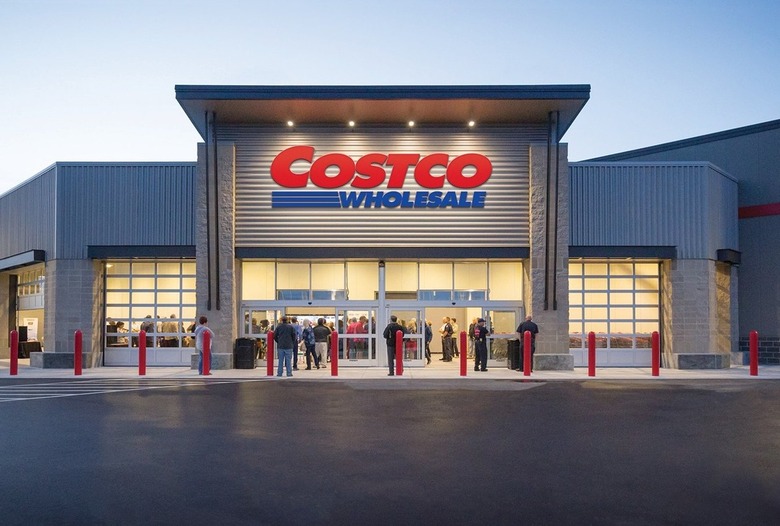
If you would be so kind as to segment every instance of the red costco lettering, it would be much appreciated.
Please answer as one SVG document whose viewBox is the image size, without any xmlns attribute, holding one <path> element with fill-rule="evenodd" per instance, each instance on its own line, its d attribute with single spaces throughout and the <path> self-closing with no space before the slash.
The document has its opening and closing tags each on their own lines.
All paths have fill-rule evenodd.
<svg viewBox="0 0 780 526">
<path fill-rule="evenodd" d="M 424 156 L 419 154 L 393 153 L 388 154 L 370 153 L 361 157 L 356 161 L 343 153 L 329 153 L 314 159 L 315 148 L 309 146 L 293 146 L 282 151 L 272 161 L 270 169 L 272 179 L 283 188 L 301 188 L 306 186 L 309 180 L 317 187 L 330 189 L 350 185 L 355 188 L 366 189 L 375 188 L 387 181 L 387 188 L 403 188 L 410 167 L 414 167 L 414 180 L 421 187 L 431 189 L 443 188 L 445 180 L 454 187 L 464 189 L 475 188 L 485 183 L 492 174 L 492 163 L 486 156 L 476 153 L 468 153 L 456 156 L 450 162 L 450 156 L 445 153 L 434 153 Z M 297 162 L 306 162 L 309 170 L 297 173 L 292 170 L 292 165 Z M 445 172 L 439 176 L 431 173 L 436 166 L 442 168 Z M 464 173 L 469 166 L 475 172 L 469 176 Z M 389 178 L 387 168 L 390 169 Z"/>
</svg>

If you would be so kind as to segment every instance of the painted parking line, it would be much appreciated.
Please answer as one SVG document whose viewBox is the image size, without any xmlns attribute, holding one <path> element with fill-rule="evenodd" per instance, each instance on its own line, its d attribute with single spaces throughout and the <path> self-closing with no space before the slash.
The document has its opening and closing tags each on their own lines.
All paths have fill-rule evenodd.
<svg viewBox="0 0 780 526">
<path fill-rule="evenodd" d="M 222 380 L 210 379 L 199 380 L 185 379 L 150 379 L 146 380 L 128 379 L 106 379 L 84 380 L 35 384 L 19 384 L 0 386 L 0 402 L 25 401 L 43 399 L 138 391 L 224 384 L 264 381 L 264 377 L 250 379 L 226 379 Z"/>
</svg>

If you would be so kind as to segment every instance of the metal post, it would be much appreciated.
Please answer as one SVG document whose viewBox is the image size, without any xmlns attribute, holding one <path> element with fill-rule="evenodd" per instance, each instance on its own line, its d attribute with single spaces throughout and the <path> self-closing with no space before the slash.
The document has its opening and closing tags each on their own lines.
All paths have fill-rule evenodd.
<svg viewBox="0 0 780 526">
<path fill-rule="evenodd" d="M 525 331 L 523 336 L 524 336 L 523 368 L 523 376 L 530 376 L 532 367 L 532 335 L 530 331 Z"/>
<path fill-rule="evenodd" d="M 83 339 L 81 330 L 76 330 L 74 336 L 74 375 L 78 376 L 82 375 L 82 343 Z"/>
<path fill-rule="evenodd" d="M 209 330 L 203 330 L 203 362 L 202 371 L 203 375 L 210 375 L 211 363 L 211 336 Z"/>
<path fill-rule="evenodd" d="M 750 345 L 749 349 L 750 361 L 750 376 L 758 376 L 758 332 L 754 330 L 750 332 Z"/>
<path fill-rule="evenodd" d="M 465 377 L 467 374 L 467 338 L 467 334 L 465 331 L 461 331 L 460 336 L 460 376 Z"/>
<path fill-rule="evenodd" d="M 658 332 L 654 331 L 652 334 L 652 376 L 659 376 L 660 360 L 660 337 Z"/>
<path fill-rule="evenodd" d="M 331 349 L 336 350 L 331 352 L 331 376 L 338 376 L 338 362 L 339 358 L 338 354 L 338 332 L 334 330 L 331 334 Z"/>
<path fill-rule="evenodd" d="M 267 374 L 267 376 L 273 376 L 275 343 L 274 338 L 274 331 L 270 331 L 267 333 L 266 346 Z"/>
<path fill-rule="evenodd" d="M 139 372 L 139 376 L 146 375 L 146 357 L 147 353 L 146 344 L 146 331 L 142 330 L 139 333 L 139 344 L 138 349 L 139 357 L 138 364 Z"/>
<path fill-rule="evenodd" d="M 403 375 L 403 332 L 399 330 L 400 331 L 396 331 L 396 343 L 395 347 L 396 369 L 396 375 L 399 376 Z"/>
<path fill-rule="evenodd" d="M 592 330 L 588 335 L 588 376 L 595 377 L 596 356 L 595 345 L 595 334 Z"/>
<path fill-rule="evenodd" d="M 10 376 L 18 375 L 18 356 L 19 338 L 18 331 L 14 330 L 10 332 Z"/>
</svg>

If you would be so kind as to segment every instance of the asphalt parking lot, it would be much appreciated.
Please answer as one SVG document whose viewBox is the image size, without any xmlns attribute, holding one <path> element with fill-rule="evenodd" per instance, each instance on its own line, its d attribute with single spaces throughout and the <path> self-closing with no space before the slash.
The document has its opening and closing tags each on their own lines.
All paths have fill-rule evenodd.
<svg viewBox="0 0 780 526">
<path fill-rule="evenodd" d="M 780 383 L 775 380 L 614 380 L 566 381 L 476 379 L 464 384 L 438 379 L 396 382 L 375 380 L 295 381 L 209 377 L 165 379 L 0 379 L 0 501 L 4 524 L 686 524 L 777 524 L 780 512 Z"/>
</svg>

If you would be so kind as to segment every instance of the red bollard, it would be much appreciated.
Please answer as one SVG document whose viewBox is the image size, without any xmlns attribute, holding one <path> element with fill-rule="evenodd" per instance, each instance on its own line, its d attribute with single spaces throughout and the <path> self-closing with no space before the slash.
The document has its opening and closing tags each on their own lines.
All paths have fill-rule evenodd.
<svg viewBox="0 0 780 526">
<path fill-rule="evenodd" d="M 750 373 L 748 373 L 752 376 L 758 376 L 758 331 L 751 331 L 749 337 Z"/>
<path fill-rule="evenodd" d="M 139 345 L 138 349 L 139 357 L 138 363 L 139 371 L 139 375 L 142 376 L 146 374 L 146 331 L 142 330 L 139 333 L 139 339 L 138 341 Z"/>
<path fill-rule="evenodd" d="M 465 331 L 461 331 L 460 336 L 460 376 L 466 377 L 467 373 L 467 356 L 468 352 L 467 341 L 467 334 Z"/>
<path fill-rule="evenodd" d="M 396 331 L 395 361 L 396 363 L 396 376 L 403 376 L 403 332 L 399 330 L 400 331 Z"/>
<path fill-rule="evenodd" d="M 331 376 L 338 376 L 338 358 L 339 360 L 338 351 L 338 332 L 334 331 L 331 334 L 331 349 L 335 349 L 337 351 L 331 353 Z"/>
<path fill-rule="evenodd" d="M 267 376 L 274 376 L 273 368 L 274 370 L 274 354 L 275 346 L 274 335 L 274 331 L 270 331 L 267 333 L 266 346 L 267 374 Z"/>
<path fill-rule="evenodd" d="M 592 330 L 588 335 L 588 376 L 595 377 L 596 356 L 595 345 L 595 334 Z"/>
<path fill-rule="evenodd" d="M 10 332 L 10 375 L 18 375 L 18 356 L 19 338 L 18 331 L 14 330 Z"/>
<path fill-rule="evenodd" d="M 651 352 L 652 368 L 651 376 L 659 376 L 660 360 L 660 337 L 658 332 L 654 331 L 652 334 L 652 348 Z"/>
<path fill-rule="evenodd" d="M 82 375 L 82 330 L 76 330 L 74 336 L 74 375 L 78 376 Z"/>
<path fill-rule="evenodd" d="M 532 335 L 530 331 L 525 331 L 524 336 L 523 368 L 523 376 L 530 376 L 532 367 Z"/>
<path fill-rule="evenodd" d="M 203 330 L 203 354 L 202 375 L 210 375 L 211 359 L 211 333 L 207 330 Z"/>
</svg>

